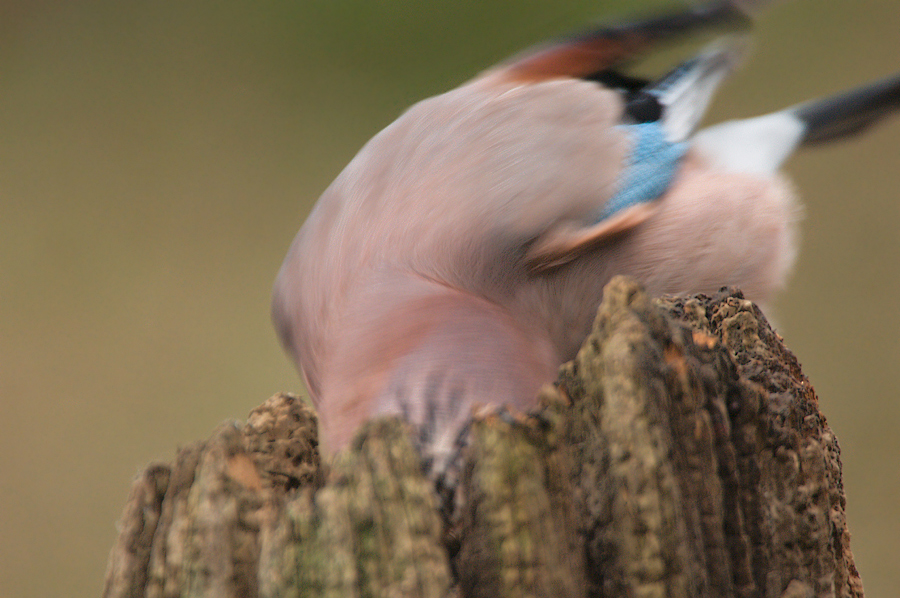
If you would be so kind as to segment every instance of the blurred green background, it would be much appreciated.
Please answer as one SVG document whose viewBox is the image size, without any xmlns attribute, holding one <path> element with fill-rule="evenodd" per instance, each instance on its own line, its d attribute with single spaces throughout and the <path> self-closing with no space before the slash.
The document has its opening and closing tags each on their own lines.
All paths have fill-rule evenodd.
<svg viewBox="0 0 900 598">
<path fill-rule="evenodd" d="M 629 13 L 647 2 L 492 0 L 454 2 L 318 0 L 264 2 L 212 2 L 8 0 L 0 4 L 0 461 L 0 592 L 4 596 L 98 595 L 117 520 L 133 476 L 150 460 L 171 458 L 177 446 L 205 437 L 221 420 L 243 417 L 276 390 L 300 390 L 299 379 L 279 348 L 269 322 L 269 288 L 286 248 L 314 200 L 366 140 L 416 100 L 452 88 L 492 63 L 535 42 L 604 15 Z M 793 282 L 776 306 L 776 319 L 815 387 L 841 444 L 853 547 L 869 596 L 891 596 L 900 585 L 900 399 L 900 123 L 900 118 L 861 139 L 799 155 L 788 166 L 807 203 L 803 245 Z M 900 70 L 900 4 L 895 0 L 798 0 L 773 7 L 760 22 L 753 58 L 720 94 L 710 119 L 758 114 Z"/>
</svg>

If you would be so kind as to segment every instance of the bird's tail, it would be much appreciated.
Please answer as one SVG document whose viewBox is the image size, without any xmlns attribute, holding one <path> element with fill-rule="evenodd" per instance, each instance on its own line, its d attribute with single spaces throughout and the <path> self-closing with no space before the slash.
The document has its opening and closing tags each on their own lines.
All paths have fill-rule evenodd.
<svg viewBox="0 0 900 598">
<path fill-rule="evenodd" d="M 837 95 L 804 103 L 787 109 L 806 126 L 800 144 L 808 145 L 840 139 L 860 133 L 884 118 L 900 109 L 900 71 L 891 76 Z"/>
<path fill-rule="evenodd" d="M 738 172 L 774 173 L 791 154 L 801 146 L 843 139 L 861 132 L 885 117 L 900 110 L 900 72 L 881 80 L 861 86 L 840 94 L 799 104 L 777 112 L 753 118 L 722 123 L 699 132 L 692 141 L 693 147 L 710 162 L 719 167 Z"/>
</svg>

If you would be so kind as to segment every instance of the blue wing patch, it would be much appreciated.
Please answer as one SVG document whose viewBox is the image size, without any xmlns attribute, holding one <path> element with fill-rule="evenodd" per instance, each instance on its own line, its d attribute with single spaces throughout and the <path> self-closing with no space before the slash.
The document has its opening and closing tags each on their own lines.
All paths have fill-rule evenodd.
<svg viewBox="0 0 900 598">
<path fill-rule="evenodd" d="M 633 149 L 627 158 L 628 162 L 619 178 L 618 191 L 606 204 L 595 220 L 598 223 L 626 208 L 655 200 L 667 190 L 676 173 L 681 160 L 688 148 L 688 144 L 684 142 L 675 143 L 669 142 L 659 121 L 629 125 L 622 125 L 617 127 L 633 138 Z"/>
</svg>

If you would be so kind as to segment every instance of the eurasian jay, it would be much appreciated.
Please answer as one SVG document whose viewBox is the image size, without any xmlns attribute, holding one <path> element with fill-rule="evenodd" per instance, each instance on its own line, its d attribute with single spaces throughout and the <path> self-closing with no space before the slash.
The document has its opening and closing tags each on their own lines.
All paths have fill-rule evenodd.
<svg viewBox="0 0 900 598">
<path fill-rule="evenodd" d="M 417 103 L 367 143 L 321 197 L 294 240 L 274 285 L 273 317 L 282 342 L 298 366 L 322 419 L 324 441 L 332 451 L 344 447 L 362 422 L 376 415 L 399 414 L 416 427 L 424 460 L 435 473 L 444 467 L 476 403 L 497 403 L 524 411 L 535 406 L 538 388 L 553 380 L 558 366 L 573 357 L 589 331 L 606 284 L 615 274 L 630 274 L 656 294 L 712 292 L 727 284 L 740 287 L 749 299 L 765 303 L 783 284 L 794 259 L 798 204 L 791 186 L 777 169 L 798 146 L 852 135 L 900 106 L 900 74 L 832 98 L 805 103 L 766 116 L 729 122 L 693 133 L 718 83 L 732 70 L 740 52 L 732 44 L 709 48 L 653 83 L 614 70 L 653 44 L 706 26 L 747 21 L 736 1 L 715 1 L 687 11 L 618 26 L 596 29 L 537 49 L 491 69 L 454 90 Z"/>
</svg>

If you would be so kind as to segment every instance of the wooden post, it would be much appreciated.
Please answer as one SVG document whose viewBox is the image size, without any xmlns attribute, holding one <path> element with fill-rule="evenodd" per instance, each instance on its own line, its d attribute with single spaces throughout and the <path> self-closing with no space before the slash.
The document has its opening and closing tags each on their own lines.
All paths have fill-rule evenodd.
<svg viewBox="0 0 900 598">
<path fill-rule="evenodd" d="M 607 286 L 593 331 L 576 359 L 563 367 L 556 385 L 541 392 L 541 409 L 532 415 L 487 408 L 475 417 L 453 501 L 441 501 L 422 473 L 405 424 L 391 419 L 369 422 L 349 450 L 326 465 L 318 457 L 315 413 L 295 396 L 275 395 L 251 413 L 247 423 L 223 425 L 208 439 L 180 451 L 173 464 L 153 464 L 135 481 L 108 564 L 105 597 L 242 596 L 394 596 L 711 597 L 863 597 L 862 586 L 850 551 L 837 441 L 818 410 L 814 389 L 758 309 L 733 289 L 711 297 L 650 299 L 634 282 L 619 277 Z"/>
</svg>

